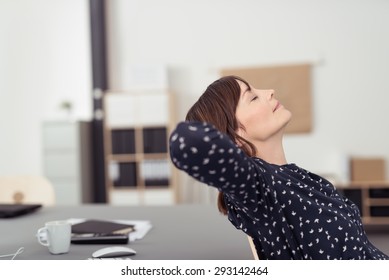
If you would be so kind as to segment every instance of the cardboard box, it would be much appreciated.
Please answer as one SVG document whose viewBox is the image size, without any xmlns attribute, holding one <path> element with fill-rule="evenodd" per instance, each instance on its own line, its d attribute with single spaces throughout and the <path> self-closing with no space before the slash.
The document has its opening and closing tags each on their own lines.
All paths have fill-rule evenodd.
<svg viewBox="0 0 389 280">
<path fill-rule="evenodd" d="M 353 182 L 364 182 L 385 181 L 386 177 L 385 172 L 385 160 L 382 158 L 350 158 L 350 176 L 351 176 L 350 180 Z"/>
</svg>

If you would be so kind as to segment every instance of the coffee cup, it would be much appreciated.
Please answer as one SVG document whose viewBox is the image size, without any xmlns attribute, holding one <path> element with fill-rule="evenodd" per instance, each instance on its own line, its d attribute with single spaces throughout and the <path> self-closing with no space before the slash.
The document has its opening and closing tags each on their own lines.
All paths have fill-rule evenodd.
<svg viewBox="0 0 389 280">
<path fill-rule="evenodd" d="M 40 228 L 37 233 L 38 242 L 42 245 L 48 247 L 50 253 L 55 254 L 63 254 L 69 252 L 70 245 L 71 241 L 71 224 L 64 220 L 59 220 L 57 221 L 52 221 L 46 222 L 44 227 Z"/>
</svg>

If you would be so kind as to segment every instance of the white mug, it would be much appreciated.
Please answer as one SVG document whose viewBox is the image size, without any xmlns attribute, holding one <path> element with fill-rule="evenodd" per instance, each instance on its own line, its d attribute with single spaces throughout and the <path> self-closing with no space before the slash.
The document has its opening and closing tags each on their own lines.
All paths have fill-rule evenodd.
<svg viewBox="0 0 389 280">
<path fill-rule="evenodd" d="M 70 245 L 71 241 L 71 225 L 69 222 L 62 220 L 57 221 L 50 221 L 45 223 L 45 227 L 40 228 L 37 233 L 38 242 L 42 245 L 48 247 L 50 253 L 55 254 L 61 254 L 69 252 Z M 42 239 L 45 232 L 46 234 L 46 240 Z"/>
</svg>

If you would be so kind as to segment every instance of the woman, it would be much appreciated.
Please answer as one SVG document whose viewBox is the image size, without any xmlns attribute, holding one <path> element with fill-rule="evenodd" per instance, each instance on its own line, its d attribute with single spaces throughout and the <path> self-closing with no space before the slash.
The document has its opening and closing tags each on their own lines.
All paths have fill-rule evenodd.
<svg viewBox="0 0 389 280">
<path fill-rule="evenodd" d="M 180 122 L 170 136 L 170 147 L 171 159 L 175 166 L 200 181 L 219 190 L 218 203 L 219 210 L 226 215 L 233 225 L 252 237 L 258 254 L 261 259 L 389 259 L 387 256 L 370 243 L 363 228 L 358 208 L 348 199 L 340 195 L 331 183 L 321 177 L 292 164 L 287 163 L 282 143 L 284 130 L 291 118 L 291 113 L 274 97 L 274 90 L 262 90 L 253 88 L 250 84 L 241 78 L 233 76 L 226 76 L 212 83 L 189 111 L 185 122 Z"/>
</svg>

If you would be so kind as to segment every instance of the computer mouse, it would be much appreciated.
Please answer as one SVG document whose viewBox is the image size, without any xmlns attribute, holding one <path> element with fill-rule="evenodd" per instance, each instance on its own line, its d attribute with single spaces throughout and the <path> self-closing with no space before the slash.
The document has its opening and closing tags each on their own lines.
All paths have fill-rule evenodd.
<svg viewBox="0 0 389 280">
<path fill-rule="evenodd" d="M 112 246 L 108 247 L 102 248 L 92 253 L 92 257 L 95 258 L 108 258 L 119 257 L 135 255 L 136 253 L 137 252 L 133 249 L 129 247 L 121 246 Z"/>
</svg>

